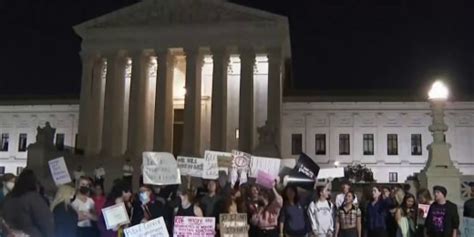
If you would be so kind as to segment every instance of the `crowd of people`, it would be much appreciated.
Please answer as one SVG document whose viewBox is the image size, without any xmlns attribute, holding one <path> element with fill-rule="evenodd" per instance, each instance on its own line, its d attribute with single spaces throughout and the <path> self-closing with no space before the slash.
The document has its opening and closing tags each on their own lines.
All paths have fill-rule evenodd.
<svg viewBox="0 0 474 237">
<path fill-rule="evenodd" d="M 75 185 L 59 186 L 53 198 L 46 197 L 33 171 L 25 168 L 18 178 L 11 174 L 4 174 L 0 196 L 2 236 L 61 237 L 117 237 L 124 236 L 123 232 L 125 228 L 146 222 L 162 216 L 172 237 L 174 216 L 216 217 L 216 236 L 219 236 L 219 214 L 224 213 L 248 213 L 249 236 L 266 237 L 277 237 L 281 236 L 298 237 L 446 237 L 458 237 L 460 222 L 456 205 L 446 199 L 447 189 L 441 186 L 435 186 L 432 191 L 433 199 L 429 190 L 424 189 L 419 191 L 416 196 L 399 187 L 390 188 L 373 185 L 370 194 L 357 197 L 349 182 L 342 183 L 342 192 L 332 198 L 332 186 L 330 180 L 323 183 L 315 183 L 315 190 L 304 190 L 294 185 L 283 186 L 276 180 L 272 190 L 250 183 L 230 185 L 226 178 L 215 180 L 200 180 L 200 185 L 194 185 L 190 178 L 181 185 L 155 186 L 141 183 L 138 192 L 131 192 L 131 177 L 116 180 L 108 194 L 104 192 L 103 179 L 91 178 L 84 175 L 77 179 Z M 124 202 L 130 220 L 129 224 L 107 230 L 101 209 Z M 464 216 L 473 217 L 473 200 L 466 202 Z M 427 214 L 417 206 L 430 205 Z"/>
</svg>

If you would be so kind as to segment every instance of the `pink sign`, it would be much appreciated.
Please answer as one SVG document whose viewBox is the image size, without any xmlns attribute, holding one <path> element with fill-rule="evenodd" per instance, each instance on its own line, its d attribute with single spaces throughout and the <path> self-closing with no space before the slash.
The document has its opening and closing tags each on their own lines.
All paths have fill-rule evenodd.
<svg viewBox="0 0 474 237">
<path fill-rule="evenodd" d="M 266 173 L 265 171 L 259 170 L 258 170 L 257 174 L 256 183 L 261 185 L 266 188 L 272 189 L 274 186 L 275 180 L 276 178 L 270 174 Z"/>
<path fill-rule="evenodd" d="M 174 224 L 173 235 L 175 237 L 215 237 L 215 217 L 192 217 L 176 216 L 174 220 Z"/>
<path fill-rule="evenodd" d="M 430 206 L 431 205 L 419 204 L 418 207 L 420 210 L 420 212 L 423 211 L 423 218 L 427 218 L 428 213 Z"/>
</svg>

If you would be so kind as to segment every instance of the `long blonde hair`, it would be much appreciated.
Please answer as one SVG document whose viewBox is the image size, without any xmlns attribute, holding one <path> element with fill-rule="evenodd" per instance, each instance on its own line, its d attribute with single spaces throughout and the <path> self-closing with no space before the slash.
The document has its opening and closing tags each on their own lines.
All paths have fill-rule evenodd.
<svg viewBox="0 0 474 237">
<path fill-rule="evenodd" d="M 55 196 L 50 208 L 51 208 L 51 211 L 54 211 L 55 207 L 59 205 L 60 203 L 64 203 L 65 207 L 66 211 L 67 210 L 67 206 L 70 204 L 71 198 L 75 193 L 75 189 L 72 187 L 67 185 L 63 185 L 58 188 L 58 189 Z"/>
</svg>

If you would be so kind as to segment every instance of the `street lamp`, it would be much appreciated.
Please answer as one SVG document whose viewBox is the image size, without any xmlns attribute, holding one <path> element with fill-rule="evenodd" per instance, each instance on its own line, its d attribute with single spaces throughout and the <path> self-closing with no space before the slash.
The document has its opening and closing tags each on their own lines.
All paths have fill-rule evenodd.
<svg viewBox="0 0 474 237">
<path fill-rule="evenodd" d="M 438 100 L 445 101 L 447 100 L 449 95 L 449 91 L 447 87 L 442 81 L 439 80 L 434 82 L 428 94 L 430 100 Z"/>
<path fill-rule="evenodd" d="M 432 113 L 432 123 L 429 127 L 429 131 L 432 132 L 433 138 L 433 143 L 445 143 L 445 133 L 448 129 L 448 127 L 444 121 L 444 107 L 449 95 L 449 91 L 446 85 L 441 81 L 439 80 L 434 82 L 428 94 L 428 99 L 429 97 Z"/>
</svg>

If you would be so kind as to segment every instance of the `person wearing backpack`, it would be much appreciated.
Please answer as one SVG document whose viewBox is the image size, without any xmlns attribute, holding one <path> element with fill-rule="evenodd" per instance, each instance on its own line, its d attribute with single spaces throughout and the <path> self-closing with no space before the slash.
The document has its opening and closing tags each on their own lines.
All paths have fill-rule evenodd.
<svg viewBox="0 0 474 237">
<path fill-rule="evenodd" d="M 311 202 L 308 208 L 308 215 L 310 222 L 313 236 L 318 237 L 333 237 L 335 225 L 334 216 L 334 205 L 328 200 L 329 196 L 329 186 L 328 185 L 324 186 L 316 186 L 316 192 L 318 199 Z"/>
</svg>

